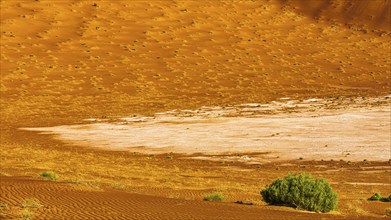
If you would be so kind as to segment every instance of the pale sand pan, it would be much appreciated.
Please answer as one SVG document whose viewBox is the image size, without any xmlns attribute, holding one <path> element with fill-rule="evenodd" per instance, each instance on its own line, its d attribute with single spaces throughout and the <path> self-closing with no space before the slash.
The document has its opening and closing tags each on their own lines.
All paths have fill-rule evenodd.
<svg viewBox="0 0 391 220">
<path fill-rule="evenodd" d="M 334 109 L 327 109 L 318 106 L 327 101 L 317 100 L 307 100 L 300 102 L 292 101 L 276 102 L 268 105 L 252 104 L 224 108 L 218 107 L 210 108 L 206 107 L 196 110 L 174 111 L 157 114 L 153 117 L 144 117 L 138 116 L 111 121 L 98 121 L 93 123 L 85 124 L 35 128 L 23 128 L 24 130 L 39 131 L 43 134 L 52 134 L 57 139 L 76 145 L 114 150 L 127 150 L 145 153 L 178 153 L 191 154 L 195 153 L 212 154 L 225 154 L 235 152 L 251 152 L 268 153 L 266 158 L 282 160 L 303 158 L 308 159 L 344 159 L 354 161 L 366 159 L 383 161 L 390 159 L 390 110 L 389 105 L 382 105 L 378 106 Z M 282 107 L 291 106 L 302 107 L 294 113 L 279 112 Z M 274 109 L 277 114 L 262 114 L 262 109 Z M 307 111 L 314 108 L 319 108 L 315 111 Z"/>
</svg>

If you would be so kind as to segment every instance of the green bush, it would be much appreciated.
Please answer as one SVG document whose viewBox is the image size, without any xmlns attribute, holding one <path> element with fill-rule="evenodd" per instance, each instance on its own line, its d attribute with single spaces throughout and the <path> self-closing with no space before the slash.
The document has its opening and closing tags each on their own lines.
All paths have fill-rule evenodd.
<svg viewBox="0 0 391 220">
<path fill-rule="evenodd" d="M 313 211 L 320 212 L 328 212 L 336 209 L 338 202 L 337 194 L 332 189 L 326 179 L 314 179 L 309 175 L 303 173 L 298 175 L 294 174 L 290 174 L 282 179 L 277 179 L 270 185 L 260 192 L 265 202 L 272 205 L 281 205 Z"/>
<path fill-rule="evenodd" d="M 203 198 L 203 200 L 208 201 L 224 201 L 225 199 L 223 194 L 217 193 L 212 193 L 205 195 Z"/>
<path fill-rule="evenodd" d="M 55 172 L 51 171 L 45 171 L 41 173 L 40 176 L 47 179 L 52 180 L 57 180 L 58 178 L 58 176 Z"/>
<path fill-rule="evenodd" d="M 387 202 L 391 202 L 391 193 L 388 197 L 384 197 L 379 194 L 381 193 L 376 193 L 369 198 L 368 199 L 368 200 L 373 201 L 378 201 Z"/>
<path fill-rule="evenodd" d="M 368 200 L 375 201 L 381 200 L 381 198 L 384 198 L 378 193 L 376 193 L 369 198 L 368 199 Z"/>
</svg>

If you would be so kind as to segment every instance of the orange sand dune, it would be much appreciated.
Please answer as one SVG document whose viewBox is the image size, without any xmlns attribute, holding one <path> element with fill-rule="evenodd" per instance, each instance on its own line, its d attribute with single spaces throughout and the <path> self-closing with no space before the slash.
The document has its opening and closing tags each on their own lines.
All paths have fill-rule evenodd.
<svg viewBox="0 0 391 220">
<path fill-rule="evenodd" d="M 324 215 L 313 213 L 297 212 L 288 209 L 284 210 L 278 210 L 274 207 L 262 207 L 241 205 L 232 203 L 220 203 L 197 201 L 190 201 L 182 199 L 174 199 L 129 193 L 117 190 L 99 191 L 84 191 L 76 188 L 71 184 L 55 183 L 48 181 L 25 178 L 14 178 L 2 177 L 0 189 L 1 196 L 0 201 L 4 200 L 11 201 L 10 205 L 15 205 L 14 209 L 8 212 L 9 214 L 2 216 L 0 211 L 0 217 L 11 218 L 9 219 L 18 218 L 23 211 L 23 208 L 16 208 L 26 198 L 37 198 L 42 206 L 35 208 L 28 208 L 33 219 L 233 219 L 289 219 L 293 217 L 300 219 L 312 219 L 325 217 L 329 219 L 344 219 L 340 216 L 336 215 Z"/>
<path fill-rule="evenodd" d="M 315 18 L 334 19 L 345 24 L 351 25 L 366 26 L 371 29 L 379 29 L 385 31 L 391 31 L 391 0 L 309 0 L 280 0 L 285 5 L 294 7 L 298 11 Z"/>
<path fill-rule="evenodd" d="M 1 87 L 3 120 L 25 126 L 29 123 L 36 124 L 38 115 L 52 115 L 43 121 L 53 120 L 58 122 L 60 115 L 78 115 L 82 118 L 93 116 L 154 112 L 173 109 L 195 108 L 205 105 L 209 106 L 252 102 L 263 103 L 283 97 L 298 98 L 336 96 L 383 95 L 390 91 L 391 59 L 389 55 L 391 48 L 389 30 L 383 35 L 376 35 L 370 32 L 364 33 L 356 28 L 316 20 L 297 14 L 295 10 L 282 6 L 279 1 L 85 1 L 1 1 Z M 293 5 L 304 6 L 307 1 L 289 3 Z M 309 8 L 316 8 L 315 1 L 309 1 L 314 5 Z M 358 8 L 351 16 L 359 13 Z"/>
</svg>

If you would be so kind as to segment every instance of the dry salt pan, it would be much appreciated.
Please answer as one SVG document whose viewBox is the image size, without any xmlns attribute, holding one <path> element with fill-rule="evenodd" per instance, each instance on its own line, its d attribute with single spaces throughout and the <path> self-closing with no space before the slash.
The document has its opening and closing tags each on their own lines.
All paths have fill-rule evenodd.
<svg viewBox="0 0 391 220">
<path fill-rule="evenodd" d="M 237 152 L 268 152 L 269 157 L 281 160 L 302 158 L 307 159 L 343 159 L 352 161 L 365 159 L 370 160 L 389 160 L 391 115 L 389 101 L 387 97 L 364 101 L 353 100 L 353 103 L 342 108 L 329 108 L 335 100 L 308 99 L 300 102 L 294 100 L 273 102 L 267 105 L 254 103 L 228 107 L 205 107 L 195 110 L 174 111 L 159 113 L 152 117 L 139 116 L 123 118 L 113 121 L 88 120 L 89 124 L 55 126 L 55 127 L 24 128 L 24 130 L 37 131 L 43 134 L 53 134 L 55 138 L 74 145 L 93 147 L 115 150 L 127 150 L 146 153 L 165 153 L 169 152 L 189 154 L 195 153 L 218 154 Z M 384 105 L 367 105 L 382 102 Z M 286 108 L 291 109 L 293 113 L 288 113 Z"/>
</svg>

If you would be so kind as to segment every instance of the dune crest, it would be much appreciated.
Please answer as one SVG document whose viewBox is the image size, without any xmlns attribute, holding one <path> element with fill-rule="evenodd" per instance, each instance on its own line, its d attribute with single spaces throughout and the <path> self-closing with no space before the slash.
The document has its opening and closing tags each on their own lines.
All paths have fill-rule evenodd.
<svg viewBox="0 0 391 220">
<path fill-rule="evenodd" d="M 321 18 L 329 20 L 334 20 L 351 26 L 352 25 L 360 27 L 364 26 L 365 27 L 373 30 L 390 31 L 391 29 L 391 0 L 364 0 L 360 1 L 346 0 L 310 0 L 312 1 L 304 0 L 279 0 L 283 5 L 294 8 L 298 12 L 313 18 Z"/>
</svg>

